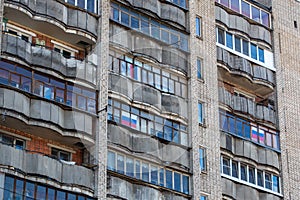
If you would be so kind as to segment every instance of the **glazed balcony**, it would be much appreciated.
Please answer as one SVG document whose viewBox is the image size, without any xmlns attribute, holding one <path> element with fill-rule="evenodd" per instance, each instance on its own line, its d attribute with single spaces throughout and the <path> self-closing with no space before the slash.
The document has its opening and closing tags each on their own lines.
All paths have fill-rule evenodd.
<svg viewBox="0 0 300 200">
<path fill-rule="evenodd" d="M 89 57 L 84 60 L 79 60 L 73 57 L 67 58 L 62 55 L 62 54 L 44 46 L 34 45 L 18 37 L 12 35 L 6 34 L 2 34 L 2 52 L 10 56 L 16 57 L 29 64 L 37 66 L 41 66 L 44 68 L 58 72 L 65 76 L 78 79 L 89 82 L 90 84 L 95 85 L 96 83 L 96 65 L 89 61 Z"/>
<path fill-rule="evenodd" d="M 236 55 L 220 47 L 217 47 L 217 55 L 219 70 L 218 69 L 219 74 L 219 78 L 230 81 L 233 85 L 239 85 L 246 89 L 255 93 L 261 96 L 266 96 L 274 91 L 275 81 L 275 72 L 269 69 L 253 63 L 246 59 Z"/>
<path fill-rule="evenodd" d="M 97 39 L 98 15 L 68 4 L 62 1 L 52 0 L 5 0 L 4 7 L 5 18 L 30 29 L 43 33 L 76 46 L 85 47 L 94 44 Z"/>
<path fill-rule="evenodd" d="M 27 174 L 33 174 L 42 178 L 46 177 L 51 180 L 60 185 L 66 185 L 70 187 L 74 187 L 81 192 L 86 193 L 93 193 L 94 189 L 94 174 L 93 170 L 87 168 L 82 166 L 71 164 L 67 164 L 58 160 L 45 156 L 44 155 L 17 149 L 13 147 L 0 143 L 0 151 L 2 155 L 0 158 L 0 165 L 10 167 L 10 169 L 16 169 L 20 172 Z M 80 189 L 77 189 L 79 185 Z"/>
<path fill-rule="evenodd" d="M 227 90 L 223 87 L 219 87 L 219 102 L 223 104 L 229 108 L 233 110 L 253 117 L 259 120 L 261 120 L 275 124 L 276 122 L 276 113 L 272 105 L 268 104 L 269 105 L 260 104 L 254 101 L 254 99 L 249 98 L 245 96 L 242 96 L 236 95 Z"/>
<path fill-rule="evenodd" d="M 25 130 L 37 136 L 50 139 L 59 140 L 63 143 L 73 145 L 79 142 L 85 142 L 90 145 L 94 144 L 93 133 L 95 121 L 95 115 L 75 109 L 65 108 L 64 110 L 62 105 L 54 101 L 47 100 L 25 91 L 20 88 L 12 87 L 8 85 L 1 85 L 0 92 L 0 107 L 1 113 L 4 113 L 2 122 L 0 123 L 6 126 L 20 129 L 21 130 Z"/>
</svg>

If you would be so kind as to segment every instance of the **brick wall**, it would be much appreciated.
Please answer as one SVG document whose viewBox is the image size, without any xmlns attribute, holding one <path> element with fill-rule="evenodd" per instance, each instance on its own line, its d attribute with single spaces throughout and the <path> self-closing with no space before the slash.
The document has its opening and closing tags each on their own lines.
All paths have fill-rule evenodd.
<svg viewBox="0 0 300 200">
<path fill-rule="evenodd" d="M 22 131 L 10 128 L 0 125 L 0 131 L 3 130 L 12 133 L 32 139 L 30 141 L 26 141 L 26 150 L 27 150 L 31 152 L 43 153 L 41 154 L 51 155 L 51 147 L 46 144 L 50 144 L 55 145 L 57 146 L 75 151 L 77 152 L 74 154 L 72 154 L 72 161 L 76 162 L 77 164 L 81 164 L 82 162 L 82 150 L 71 148 L 65 145 L 63 145 L 59 143 L 52 140 L 46 139 L 29 134 Z"/>
</svg>

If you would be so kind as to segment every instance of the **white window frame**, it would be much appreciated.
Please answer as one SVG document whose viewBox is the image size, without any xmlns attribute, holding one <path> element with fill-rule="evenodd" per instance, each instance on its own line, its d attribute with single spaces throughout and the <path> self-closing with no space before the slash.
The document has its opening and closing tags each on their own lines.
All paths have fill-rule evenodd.
<svg viewBox="0 0 300 200">
<path fill-rule="evenodd" d="M 24 29 L 15 25 L 8 23 L 7 23 L 5 28 L 7 29 L 4 31 L 9 31 L 9 30 L 13 31 L 17 33 L 17 36 L 21 37 L 23 35 L 27 37 L 28 37 L 28 41 L 31 42 L 32 42 L 32 37 L 36 37 L 36 34 L 30 31 Z"/>
</svg>

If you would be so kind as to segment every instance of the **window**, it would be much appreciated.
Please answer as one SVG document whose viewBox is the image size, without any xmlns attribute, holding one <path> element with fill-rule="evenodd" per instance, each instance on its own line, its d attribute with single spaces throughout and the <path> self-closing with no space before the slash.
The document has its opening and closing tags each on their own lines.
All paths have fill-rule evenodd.
<svg viewBox="0 0 300 200">
<path fill-rule="evenodd" d="M 275 131 L 262 126 L 258 126 L 258 124 L 251 123 L 245 120 L 222 111 L 220 113 L 220 129 L 228 133 L 242 137 L 245 139 L 250 139 L 257 144 L 264 145 L 262 146 L 269 147 L 279 150 L 278 141 L 278 133 Z M 230 125 L 230 127 L 236 127 L 228 129 L 228 125 Z M 275 142 L 275 145 L 272 143 Z"/>
<path fill-rule="evenodd" d="M 9 135 L 0 133 L 0 143 L 14 147 L 17 149 L 21 150 L 25 149 L 25 141 L 22 139 Z"/>
<path fill-rule="evenodd" d="M 201 59 L 197 59 L 197 77 L 198 79 L 202 79 L 202 60 Z"/>
<path fill-rule="evenodd" d="M 240 7 L 239 0 L 231 0 L 231 9 L 237 12 L 240 12 Z"/>
<path fill-rule="evenodd" d="M 253 184 L 255 184 L 256 179 L 255 172 L 255 168 L 254 167 L 250 167 L 249 165 L 249 182 Z"/>
<path fill-rule="evenodd" d="M 260 23 L 260 11 L 257 7 L 251 6 L 252 15 L 252 19 Z"/>
<path fill-rule="evenodd" d="M 66 0 L 64 1 L 70 4 L 78 7 L 89 11 L 90 12 L 96 13 L 97 15 L 97 0 Z"/>
<path fill-rule="evenodd" d="M 71 153 L 66 151 L 55 148 L 52 147 L 51 150 L 51 155 L 55 158 L 60 160 L 69 161 L 71 160 Z"/>
<path fill-rule="evenodd" d="M 196 19 L 196 35 L 197 37 L 201 37 L 201 25 L 202 21 L 201 23 L 201 18 L 197 16 Z"/>
<path fill-rule="evenodd" d="M 4 61 L 0 61 L 0 83 L 14 87 L 22 90 L 26 92 L 32 93 L 41 97 L 61 103 L 91 112 L 96 113 L 96 92 L 92 90 L 82 87 L 75 86 L 62 81 L 48 75 L 44 75 L 34 71 L 30 71 L 22 67 L 17 66 Z"/>
<path fill-rule="evenodd" d="M 242 5 L 242 14 L 250 18 L 250 4 L 249 4 L 246 2 L 242 0 L 241 7 Z"/>
<path fill-rule="evenodd" d="M 188 39 L 187 35 L 180 32 L 166 25 L 161 23 L 161 22 L 142 15 L 135 11 L 124 7 L 115 3 L 111 3 L 111 13 L 110 17 L 115 21 L 135 30 L 141 32 L 154 38 L 162 41 L 182 50 L 187 51 L 188 49 Z M 184 5 L 182 2 L 180 4 Z"/>
<path fill-rule="evenodd" d="M 273 191 L 277 193 L 280 193 L 280 181 L 278 176 L 262 170 L 258 169 L 257 170 L 254 166 L 248 165 L 245 163 L 238 162 L 226 157 L 222 156 L 221 155 L 222 167 L 222 171 L 221 173 L 230 179 L 233 178 L 232 180 L 237 181 L 241 181 L 241 184 L 242 183 L 246 182 L 250 184 L 249 186 L 259 187 L 262 188 Z M 236 172 L 240 169 L 240 175 Z M 231 168 L 231 174 L 229 173 Z"/>
<path fill-rule="evenodd" d="M 223 173 L 227 175 L 230 175 L 230 159 L 228 158 L 223 157 L 222 162 L 223 169 Z"/>
<path fill-rule="evenodd" d="M 200 170 L 201 172 L 206 171 L 206 150 L 203 148 L 199 148 L 199 162 Z"/>
<path fill-rule="evenodd" d="M 226 33 L 226 46 L 231 49 L 233 49 L 233 35 L 227 32 Z"/>
<path fill-rule="evenodd" d="M 247 166 L 245 164 L 241 164 L 240 166 L 241 180 L 246 181 L 247 181 Z"/>
<path fill-rule="evenodd" d="M 55 44 L 54 45 L 54 51 L 55 51 L 62 54 L 62 56 L 63 56 L 68 59 L 72 57 L 74 58 L 75 57 L 75 53 L 79 53 L 79 51 L 78 50 L 65 45 L 60 43 L 53 40 L 51 40 L 51 43 Z"/>
<path fill-rule="evenodd" d="M 122 125 L 142 132 L 146 134 L 154 135 L 158 138 L 160 138 L 170 142 L 173 142 L 184 145 L 187 145 L 186 136 L 187 133 L 186 126 L 175 121 L 163 118 L 144 111 L 119 102 L 115 100 L 109 99 L 108 112 L 108 119 L 116 122 L 122 124 Z M 121 120 L 119 119 L 121 115 Z"/>
<path fill-rule="evenodd" d="M 201 195 L 200 198 L 200 200 L 208 200 L 208 197 L 204 195 Z"/>
<path fill-rule="evenodd" d="M 83 200 L 87 199 L 88 200 L 92 200 L 92 198 L 74 193 L 69 192 L 53 188 L 52 186 L 32 182 L 25 179 L 22 179 L 6 175 L 4 181 L 4 194 L 3 199 L 8 200 L 17 199 L 15 200 L 24 199 L 29 200 L 40 199 L 44 199 L 53 200 L 57 199 L 62 200 Z"/>
<path fill-rule="evenodd" d="M 108 158 L 107 169 L 112 170 L 118 173 L 123 174 L 129 177 L 135 177 L 136 179 L 140 179 L 144 181 L 155 185 L 162 186 L 187 194 L 189 194 L 189 176 L 176 171 L 171 170 L 151 164 L 147 162 L 117 153 L 113 151 L 109 150 L 108 153 Z M 117 162 L 117 169 L 114 167 Z M 126 170 L 124 174 L 125 168 Z"/>
<path fill-rule="evenodd" d="M 232 161 L 232 176 L 236 178 L 240 177 L 238 175 L 239 172 L 238 169 L 238 162 L 234 161 Z"/>
<path fill-rule="evenodd" d="M 251 43 L 250 47 L 251 45 L 251 58 L 255 59 L 256 61 L 257 59 L 257 46 Z"/>
<path fill-rule="evenodd" d="M 198 122 L 199 124 L 203 124 L 203 104 L 199 102 L 198 103 Z"/>
<path fill-rule="evenodd" d="M 5 27 L 3 25 L 3 28 L 6 28 L 7 33 L 10 35 L 20 38 L 22 40 L 27 41 L 25 42 L 30 42 L 32 41 L 32 37 L 36 37 L 36 34 L 32 32 L 19 27 L 11 24 L 9 23 L 7 23 Z"/>
<path fill-rule="evenodd" d="M 249 56 L 249 42 L 248 41 L 243 39 L 242 42 L 242 44 L 243 54 Z"/>
<path fill-rule="evenodd" d="M 165 92 L 186 98 L 185 87 L 186 89 L 187 82 L 186 80 L 177 75 L 161 69 L 155 67 L 139 61 L 128 56 L 110 55 L 110 59 L 111 63 L 109 66 L 111 72 L 117 73 L 137 81 L 142 82 L 155 88 Z"/>
<path fill-rule="evenodd" d="M 218 35 L 217 40 L 219 44 L 225 45 L 225 31 L 219 28 L 218 27 L 217 32 L 218 34 L 216 35 Z"/>
</svg>

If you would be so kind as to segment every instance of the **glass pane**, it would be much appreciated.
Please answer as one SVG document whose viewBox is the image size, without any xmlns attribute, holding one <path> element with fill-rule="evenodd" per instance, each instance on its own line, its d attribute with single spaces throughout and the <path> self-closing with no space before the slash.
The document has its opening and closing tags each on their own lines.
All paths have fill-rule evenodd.
<svg viewBox="0 0 300 200">
<path fill-rule="evenodd" d="M 45 200 L 46 198 L 46 187 L 38 185 L 37 188 L 36 194 L 36 198 L 40 200 Z"/>
<path fill-rule="evenodd" d="M 141 178 L 140 165 L 140 161 L 136 160 L 135 160 L 135 176 L 138 180 L 139 179 Z"/>
<path fill-rule="evenodd" d="M 232 34 L 231 34 L 227 32 L 226 33 L 226 46 L 229 48 L 233 49 L 233 38 Z"/>
<path fill-rule="evenodd" d="M 257 60 L 257 46 L 251 43 L 251 57 L 256 60 Z"/>
<path fill-rule="evenodd" d="M 117 155 L 117 172 L 123 174 L 124 174 L 124 156 L 120 155 Z"/>
<path fill-rule="evenodd" d="M 247 181 L 247 169 L 246 165 L 241 165 L 240 169 L 241 173 L 241 180 L 246 181 Z"/>
<path fill-rule="evenodd" d="M 206 170 L 206 166 L 205 163 L 206 165 L 205 160 L 205 150 L 201 148 L 199 150 L 199 161 L 200 169 L 201 171 L 205 171 Z"/>
<path fill-rule="evenodd" d="M 62 200 L 66 200 L 66 193 L 62 191 L 57 191 L 57 199 Z"/>
<path fill-rule="evenodd" d="M 131 27 L 135 29 L 139 29 L 140 25 L 139 24 L 139 19 L 135 17 L 131 16 Z"/>
<path fill-rule="evenodd" d="M 239 0 L 231 0 L 231 9 L 237 12 L 240 12 L 240 9 Z"/>
<path fill-rule="evenodd" d="M 169 37 L 170 38 L 169 32 L 168 32 L 163 29 L 161 30 L 162 38 L 161 39 L 165 42 L 169 43 L 169 39 L 170 41 Z"/>
<path fill-rule="evenodd" d="M 55 101 L 62 103 L 64 103 L 64 90 L 63 90 L 56 88 L 56 92 Z"/>
<path fill-rule="evenodd" d="M 234 135 L 236 133 L 235 124 L 235 119 L 231 117 L 227 118 L 229 119 L 229 132 L 233 133 Z"/>
<path fill-rule="evenodd" d="M 271 174 L 265 173 L 265 188 L 270 189 L 271 191 L 272 187 L 271 178 Z"/>
<path fill-rule="evenodd" d="M 239 52 L 241 52 L 241 38 L 240 38 L 236 36 L 235 37 L 235 50 Z"/>
<path fill-rule="evenodd" d="M 133 159 L 131 158 L 126 158 L 126 174 L 127 176 L 134 177 L 134 166 Z"/>
<path fill-rule="evenodd" d="M 112 16 L 113 20 L 118 21 L 119 21 L 119 10 L 115 8 L 112 8 Z"/>
<path fill-rule="evenodd" d="M 116 170 L 115 161 L 115 153 L 110 151 L 108 151 L 108 159 L 107 163 L 108 161 L 107 168 L 110 170 L 114 170 L 115 171 Z"/>
<path fill-rule="evenodd" d="M 149 182 L 149 164 L 145 163 L 142 163 L 142 180 L 148 182 Z"/>
<path fill-rule="evenodd" d="M 202 111 L 203 107 L 202 109 L 202 103 L 198 103 L 198 123 L 202 124 L 203 122 L 203 115 Z"/>
<path fill-rule="evenodd" d="M 202 78 L 201 67 L 201 60 L 199 59 L 197 59 L 197 78 L 200 79 Z"/>
<path fill-rule="evenodd" d="M 154 184 L 158 185 L 158 168 L 154 166 L 151 166 L 151 183 Z"/>
<path fill-rule="evenodd" d="M 226 6 L 229 7 L 229 0 L 220 0 L 220 2 L 221 4 Z"/>
<path fill-rule="evenodd" d="M 243 0 L 241 6 L 242 4 L 242 14 L 250 18 L 250 5 L 244 1 Z"/>
<path fill-rule="evenodd" d="M 220 114 L 220 126 L 222 130 L 227 131 L 228 131 L 228 118 L 226 116 L 222 114 L 221 116 Z"/>
<path fill-rule="evenodd" d="M 263 172 L 259 170 L 257 170 L 257 185 L 263 187 Z"/>
<path fill-rule="evenodd" d="M 150 33 L 149 22 L 147 21 L 142 20 L 141 24 L 142 32 L 149 35 Z"/>
<path fill-rule="evenodd" d="M 232 161 L 232 176 L 236 178 L 238 178 L 238 163 L 234 161 Z"/>
<path fill-rule="evenodd" d="M 242 121 L 238 120 L 236 120 L 236 122 L 237 134 L 242 137 L 244 136 L 243 133 L 243 125 Z"/>
<path fill-rule="evenodd" d="M 226 158 L 223 158 L 223 173 L 227 175 L 230 175 L 230 160 Z"/>
<path fill-rule="evenodd" d="M 46 196 L 48 196 L 47 200 L 55 200 L 55 190 L 51 188 L 48 188 L 48 195 Z"/>
<path fill-rule="evenodd" d="M 21 89 L 28 92 L 31 92 L 31 79 L 25 77 L 21 77 Z"/>
<path fill-rule="evenodd" d="M 173 181 L 173 180 L 172 176 L 173 178 L 172 171 L 166 170 L 166 187 L 172 189 L 173 189 L 172 183 Z"/>
<path fill-rule="evenodd" d="M 33 199 L 32 200 L 34 199 L 34 192 L 35 186 L 34 184 L 30 182 L 26 182 L 25 192 L 26 200 L 29 199 L 27 200 L 31 199 L 29 200 Z"/>
<path fill-rule="evenodd" d="M 280 193 L 279 192 L 279 177 L 273 175 L 273 180 L 272 178 L 273 182 L 273 191 Z"/>
<path fill-rule="evenodd" d="M 11 74 L 10 84 L 11 86 L 19 88 L 20 86 L 20 75 L 15 74 Z"/>
<path fill-rule="evenodd" d="M 258 140 L 258 132 L 256 127 L 251 126 L 251 140 L 257 142 Z"/>
<path fill-rule="evenodd" d="M 121 12 L 121 23 L 125 25 L 129 26 L 129 15 L 127 13 Z"/>
<path fill-rule="evenodd" d="M 15 198 L 15 200 L 22 200 L 23 198 L 23 197 L 24 181 L 22 180 L 17 179 L 16 182 Z M 43 200 L 42 198 L 41 200 Z"/>
<path fill-rule="evenodd" d="M 172 128 L 167 126 L 164 126 L 164 139 L 170 141 L 172 141 Z"/>
<path fill-rule="evenodd" d="M 198 17 L 196 17 L 196 34 L 197 36 L 201 36 L 201 19 Z"/>
<path fill-rule="evenodd" d="M 55 99 L 54 98 L 54 87 L 46 85 L 44 85 L 44 98 L 51 100 Z"/>
<path fill-rule="evenodd" d="M 186 194 L 189 194 L 189 177 L 188 176 L 184 176 L 183 174 L 182 179 L 182 192 Z"/>
<path fill-rule="evenodd" d="M 177 191 L 181 191 L 181 175 L 178 173 L 174 172 L 174 189 Z"/>
<path fill-rule="evenodd" d="M 270 26 L 269 21 L 269 14 L 263 11 L 261 11 L 262 23 L 264 25 L 268 27 Z"/>
<path fill-rule="evenodd" d="M 12 178 L 7 176 L 5 177 L 4 190 L 4 199 L 12 200 L 13 199 L 14 187 L 14 178 Z"/>
<path fill-rule="evenodd" d="M 85 0 L 77 0 L 77 6 L 81 8 L 85 9 Z"/>
<path fill-rule="evenodd" d="M 250 139 L 250 125 L 248 124 L 244 124 L 244 132 L 245 130 L 244 134 L 245 132 L 245 137 L 249 139 Z"/>
<path fill-rule="evenodd" d="M 155 38 L 160 39 L 160 32 L 159 27 L 154 25 L 155 24 L 151 24 L 151 35 Z"/>
<path fill-rule="evenodd" d="M 243 49 L 243 54 L 247 55 L 248 57 L 249 53 L 249 42 L 245 40 L 242 40 L 243 47 L 242 45 Z"/>
<path fill-rule="evenodd" d="M 224 45 L 225 45 L 225 39 L 224 30 L 220 29 L 218 29 L 218 43 Z"/>
<path fill-rule="evenodd" d="M 76 200 L 76 196 L 77 195 L 73 194 L 68 193 L 68 197 L 67 200 Z"/>
<path fill-rule="evenodd" d="M 95 4 L 95 0 L 87 0 L 87 10 L 91 12 L 95 12 L 96 14 Z"/>
<path fill-rule="evenodd" d="M 259 60 L 261 62 L 265 62 L 264 55 L 264 50 L 260 48 L 258 48 Z"/>
<path fill-rule="evenodd" d="M 164 170 L 165 169 L 161 168 L 159 174 L 159 178 L 160 176 L 159 181 L 160 179 L 159 184 L 160 186 L 164 186 Z"/>
<path fill-rule="evenodd" d="M 256 177 L 255 176 L 255 169 L 251 167 L 249 167 L 249 182 L 253 184 L 255 184 Z"/>
<path fill-rule="evenodd" d="M 77 99 L 78 97 L 78 103 L 77 107 L 83 110 L 86 110 L 86 97 L 80 96 L 78 95 Z"/>
<path fill-rule="evenodd" d="M 75 0 L 68 0 L 68 4 L 69 3 L 73 5 L 75 5 Z"/>
<path fill-rule="evenodd" d="M 252 19 L 258 22 L 260 22 L 260 13 L 259 9 L 253 6 L 251 7 L 252 9 Z"/>
<path fill-rule="evenodd" d="M 261 129 L 259 129 L 259 143 L 264 144 L 265 144 L 265 131 Z"/>
</svg>

